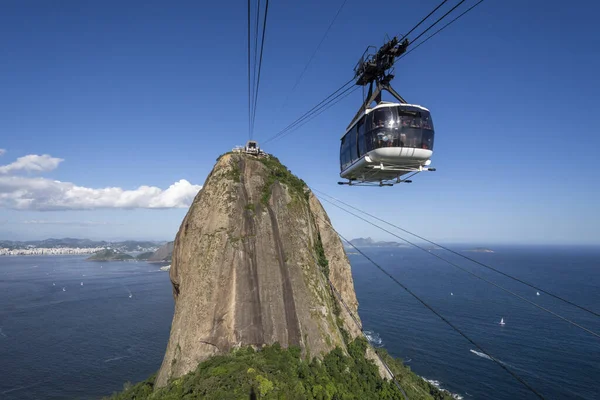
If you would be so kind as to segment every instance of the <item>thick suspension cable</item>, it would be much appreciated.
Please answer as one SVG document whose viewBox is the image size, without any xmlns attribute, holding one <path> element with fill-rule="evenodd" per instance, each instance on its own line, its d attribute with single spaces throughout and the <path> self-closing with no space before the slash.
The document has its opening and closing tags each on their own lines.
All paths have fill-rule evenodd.
<svg viewBox="0 0 600 400">
<path fill-rule="evenodd" d="M 286 132 L 311 115 L 315 110 L 319 108 L 325 103 L 332 101 L 331 98 L 335 96 L 341 91 L 345 89 L 348 85 L 354 81 L 354 78 L 352 78 L 316 105 L 306 112 L 300 117 L 283 129 L 274 135 L 263 142 L 263 144 L 271 141 L 277 138 L 281 135 Z"/>
<path fill-rule="evenodd" d="M 319 50 L 321 46 L 327 37 L 331 29 L 348 0 L 344 0 L 331 21 L 328 27 L 317 46 L 310 57 L 307 63 L 304 67 L 301 73 L 298 77 L 291 90 L 287 94 L 280 108 L 280 110 L 285 107 L 291 95 L 297 87 L 308 68 Z"/>
<path fill-rule="evenodd" d="M 479 345 L 443 316 L 431 306 L 423 300 L 381 266 L 359 249 L 341 234 L 335 230 L 331 223 L 319 217 L 316 217 L 329 225 L 333 231 L 337 233 L 339 237 L 347 243 L 368 260 L 376 267 L 412 296 L 449 326 L 477 348 L 499 366 L 507 372 L 539 398 L 544 400 L 544 397 L 519 376 L 508 368 Z"/>
<path fill-rule="evenodd" d="M 502 275 L 513 280 L 544 293 L 556 299 L 596 316 L 600 317 L 599 313 L 577 304 L 565 298 L 555 294 L 526 281 L 497 269 L 491 266 L 465 255 L 451 249 L 412 232 L 384 220 L 376 216 L 361 210 L 345 202 L 316 189 L 310 189 L 321 194 L 357 211 L 415 237 L 465 259 L 478 265 Z"/>
<path fill-rule="evenodd" d="M 426 16 L 418 23 L 407 33 L 401 37 L 402 38 L 398 41 L 400 42 L 404 39 L 417 28 L 434 13 L 449 0 L 444 0 Z"/>
<path fill-rule="evenodd" d="M 248 34 L 248 46 L 247 44 L 248 50 L 248 81 L 248 115 L 249 119 L 248 120 L 249 133 L 250 139 L 252 135 L 250 130 L 252 130 L 251 123 L 252 108 L 251 99 L 252 98 L 251 93 L 251 64 L 250 60 L 251 56 L 250 57 L 251 49 L 251 14 L 251 9 L 250 0 L 246 3 L 248 4 L 248 13 L 247 17 L 248 21 L 248 28 L 247 26 Z"/>
<path fill-rule="evenodd" d="M 256 89 L 257 70 L 258 56 L 258 38 L 259 34 L 258 33 L 260 17 L 260 10 L 261 0 L 258 0 L 257 2 L 255 19 L 254 40 L 253 68 L 252 71 L 252 98 L 254 98 L 254 94 Z M 252 134 L 249 138 L 252 139 Z"/>
<path fill-rule="evenodd" d="M 332 99 L 327 103 L 323 105 L 313 113 L 305 118 L 303 121 L 299 121 L 298 124 L 291 128 L 280 136 L 278 138 L 280 139 L 286 136 L 295 131 L 303 126 L 307 123 L 314 119 L 324 112 L 350 95 L 360 88 L 359 86 L 351 86 Z"/>
<path fill-rule="evenodd" d="M 445 18 L 451 13 L 458 7 L 466 0 L 461 0 L 461 1 L 443 15 L 426 29 L 422 32 L 415 38 L 411 41 L 413 42 L 416 41 L 427 32 Z"/>
<path fill-rule="evenodd" d="M 405 57 L 409 54 L 414 51 L 422 45 L 442 31 L 447 27 L 469 12 L 474 8 L 483 2 L 485 0 L 479 0 L 477 3 L 472 6 L 455 18 L 442 27 L 432 34 L 405 53 L 398 58 L 398 61 Z"/>
<path fill-rule="evenodd" d="M 256 84 L 254 102 L 254 106 L 251 125 L 250 138 L 252 139 L 256 114 L 257 106 L 258 96 L 260 85 L 260 80 L 262 63 L 265 38 L 267 22 L 268 11 L 269 5 L 269 0 L 266 0 L 265 13 L 263 23 L 262 33 L 262 37 L 260 49 L 260 53 L 258 67 L 258 72 Z"/>
</svg>

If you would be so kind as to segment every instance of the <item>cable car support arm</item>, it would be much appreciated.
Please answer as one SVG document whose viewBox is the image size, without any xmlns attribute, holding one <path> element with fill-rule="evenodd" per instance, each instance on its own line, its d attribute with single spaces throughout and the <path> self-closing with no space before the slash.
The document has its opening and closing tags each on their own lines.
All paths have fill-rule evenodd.
<svg viewBox="0 0 600 400">
<path fill-rule="evenodd" d="M 391 87 L 390 82 L 394 77 L 389 71 L 394 65 L 396 59 L 406 52 L 409 43 L 408 38 L 399 43 L 398 37 L 395 37 L 386 43 L 374 54 L 366 54 L 372 46 L 368 47 L 357 64 L 354 69 L 356 81 L 356 85 L 363 86 L 369 85 L 369 90 L 365 100 L 348 127 L 349 129 L 366 110 L 373 101 L 381 102 L 381 92 L 384 90 L 390 93 L 401 103 L 406 104 L 407 102 Z"/>
</svg>

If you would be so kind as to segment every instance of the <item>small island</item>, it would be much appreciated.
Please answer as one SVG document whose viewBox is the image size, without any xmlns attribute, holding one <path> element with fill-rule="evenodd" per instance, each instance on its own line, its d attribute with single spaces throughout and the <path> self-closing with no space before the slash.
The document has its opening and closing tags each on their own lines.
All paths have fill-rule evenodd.
<svg viewBox="0 0 600 400">
<path fill-rule="evenodd" d="M 101 261 L 105 262 L 112 261 L 121 261 L 132 260 L 135 258 L 130 255 L 120 252 L 114 249 L 105 249 L 97 252 L 93 254 L 93 255 L 86 259 L 86 261 Z"/>
</svg>

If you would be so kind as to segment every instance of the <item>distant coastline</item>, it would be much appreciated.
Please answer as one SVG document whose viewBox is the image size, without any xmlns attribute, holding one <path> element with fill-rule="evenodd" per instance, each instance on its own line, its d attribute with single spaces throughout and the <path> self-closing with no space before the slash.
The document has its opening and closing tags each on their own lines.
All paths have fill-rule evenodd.
<svg viewBox="0 0 600 400">
<path fill-rule="evenodd" d="M 122 253 L 153 253 L 166 242 L 138 241 L 131 240 L 118 242 L 96 241 L 87 239 L 67 238 L 58 239 L 50 238 L 50 239 L 30 241 L 20 241 L 0 240 L 0 256 L 15 256 L 42 255 L 46 256 L 55 255 L 86 255 L 112 249 Z"/>
<path fill-rule="evenodd" d="M 0 248 L 0 256 L 29 256 L 42 255 L 46 256 L 55 255 L 84 255 L 93 254 L 99 251 L 105 250 L 104 246 L 99 248 L 34 248 L 18 249 Z"/>
</svg>

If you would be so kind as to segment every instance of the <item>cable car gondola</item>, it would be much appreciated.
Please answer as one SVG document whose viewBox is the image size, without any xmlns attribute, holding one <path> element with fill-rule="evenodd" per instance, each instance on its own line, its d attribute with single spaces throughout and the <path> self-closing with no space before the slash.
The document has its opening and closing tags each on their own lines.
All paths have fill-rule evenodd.
<svg viewBox="0 0 600 400">
<path fill-rule="evenodd" d="M 434 128 L 430 110 L 419 105 L 408 104 L 389 84 L 394 75 L 385 72 L 393 66 L 394 58 L 402 54 L 408 45 L 406 40 L 400 45 L 395 37 L 380 49 L 376 54 L 361 58 L 355 69 L 358 85 L 370 84 L 367 98 L 341 138 L 340 149 L 340 177 L 348 180 L 338 184 L 391 186 L 396 183 L 411 182 L 402 176 L 412 172 L 411 176 L 422 171 L 436 171 L 430 166 L 434 140 Z M 381 93 L 385 90 L 392 94 L 399 102 L 381 101 Z M 376 102 L 375 106 L 371 107 L 372 102 Z"/>
<path fill-rule="evenodd" d="M 401 176 L 411 172 L 419 172 L 431 163 L 430 158 L 433 152 L 434 132 L 433 123 L 429 110 L 418 105 L 405 104 L 381 101 L 375 107 L 366 110 L 356 122 L 349 128 L 341 139 L 340 152 L 340 159 L 341 177 L 348 180 L 350 185 L 355 184 L 372 182 L 389 185 L 389 181 L 402 182 Z"/>
</svg>

